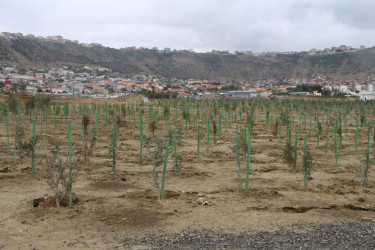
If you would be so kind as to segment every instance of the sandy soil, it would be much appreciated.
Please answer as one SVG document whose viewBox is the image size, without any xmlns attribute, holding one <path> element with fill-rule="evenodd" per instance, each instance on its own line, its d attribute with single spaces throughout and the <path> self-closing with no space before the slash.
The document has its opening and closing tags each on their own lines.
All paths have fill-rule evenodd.
<svg viewBox="0 0 375 250">
<path fill-rule="evenodd" d="M 74 155 L 80 164 L 77 180 L 73 187 L 75 202 L 74 207 L 53 207 L 54 203 L 43 202 L 34 208 L 35 199 L 51 197 L 52 192 L 43 176 L 41 168 L 37 166 L 35 179 L 30 178 L 30 158 L 19 160 L 14 164 L 12 151 L 8 154 L 5 122 L 0 124 L 0 155 L 1 159 L 0 172 L 0 248 L 30 248 L 85 247 L 89 246 L 100 248 L 114 247 L 109 239 L 143 235 L 149 232 L 179 232 L 185 229 L 210 229 L 234 232 L 245 230 L 274 230 L 297 223 L 315 222 L 324 223 L 332 223 L 348 221 L 366 221 L 373 222 L 375 218 L 375 195 L 374 184 L 375 178 L 370 168 L 369 187 L 364 188 L 358 175 L 358 167 L 367 143 L 367 136 L 361 131 L 357 155 L 354 151 L 354 132 L 355 124 L 349 122 L 347 135 L 343 135 L 343 141 L 338 150 L 338 166 L 335 162 L 332 136 L 329 140 L 328 149 L 325 153 L 325 129 L 318 148 L 316 144 L 316 132 L 313 131 L 308 146 L 315 160 L 308 186 L 304 187 L 301 167 L 302 163 L 302 150 L 298 151 L 297 170 L 285 163 L 282 157 L 285 140 L 285 127 L 281 141 L 272 135 L 269 128 L 262 119 L 256 120 L 253 131 L 249 189 L 247 193 L 239 192 L 235 155 L 230 148 L 236 142 L 235 123 L 231 124 L 221 135 L 207 153 L 206 138 L 201 141 L 200 162 L 197 161 L 197 143 L 195 130 L 191 123 L 187 135 L 182 137 L 182 145 L 178 145 L 178 153 L 182 158 L 182 170 L 178 174 L 170 170 L 174 160 L 169 157 L 164 199 L 160 200 L 152 179 L 153 166 L 146 160 L 143 165 L 138 165 L 139 153 L 139 127 L 133 135 L 133 123 L 120 127 L 116 173 L 114 176 L 107 162 L 111 160 L 108 152 L 110 125 L 107 129 L 102 118 L 99 122 L 98 142 L 87 162 L 82 161 L 79 149 Z M 67 124 L 63 121 L 60 128 L 55 129 L 53 119 L 44 126 L 44 136 L 54 138 L 67 145 Z M 73 125 L 73 141 L 81 145 L 81 121 L 72 119 Z M 46 139 L 44 146 L 38 144 L 37 153 L 42 154 L 47 152 L 49 147 Z M 246 161 L 242 160 L 241 180 L 245 183 Z M 165 135 L 165 123 L 160 121 L 161 127 L 155 133 L 161 136 Z M 26 115 L 23 122 L 26 129 L 31 132 L 31 123 Z M 13 149 L 14 127 L 12 121 L 11 132 L 11 150 Z M 303 148 L 303 137 L 299 136 L 299 149 Z M 244 121 L 240 121 L 240 127 L 244 127 Z M 145 128 L 145 135 L 151 135 Z M 143 158 L 147 159 L 147 149 Z M 174 153 L 171 147 L 170 156 Z"/>
</svg>

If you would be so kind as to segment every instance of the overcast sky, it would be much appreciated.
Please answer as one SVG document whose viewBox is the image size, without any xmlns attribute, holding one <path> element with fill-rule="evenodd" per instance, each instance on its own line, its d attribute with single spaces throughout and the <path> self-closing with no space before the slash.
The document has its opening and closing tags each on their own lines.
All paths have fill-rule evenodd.
<svg viewBox="0 0 375 250">
<path fill-rule="evenodd" d="M 20 32 L 25 35 L 32 34 L 39 36 L 62 35 L 65 39 L 76 40 L 85 43 L 101 43 L 105 46 L 117 48 L 134 46 L 152 48 L 193 49 L 198 52 L 215 50 L 244 51 L 260 52 L 265 51 L 297 51 L 308 50 L 312 48 L 321 49 L 334 46 L 345 45 L 356 47 L 363 45 L 370 47 L 375 46 L 375 0 L 58 0 L 0 0 L 0 32 Z"/>
</svg>

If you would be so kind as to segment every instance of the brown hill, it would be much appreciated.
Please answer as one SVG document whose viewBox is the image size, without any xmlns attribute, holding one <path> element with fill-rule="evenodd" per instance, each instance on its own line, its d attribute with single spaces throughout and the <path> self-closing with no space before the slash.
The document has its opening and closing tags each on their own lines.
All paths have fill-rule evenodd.
<svg viewBox="0 0 375 250">
<path fill-rule="evenodd" d="M 9 40 L 0 37 L 0 64 L 15 64 L 25 67 L 48 67 L 66 65 L 93 65 L 105 67 L 127 74 L 152 74 L 165 77 L 223 80 L 256 80 L 264 78 L 277 78 L 275 79 L 310 77 L 315 75 L 328 76 L 334 79 L 350 79 L 361 78 L 375 73 L 375 47 L 368 49 L 352 52 L 345 52 L 330 54 L 309 55 L 302 53 L 290 55 L 264 56 L 229 55 L 206 53 L 183 52 L 167 53 L 160 53 L 150 50 L 124 50 L 105 47 L 87 47 L 70 42 L 61 43 L 40 39 L 21 38 Z"/>
</svg>

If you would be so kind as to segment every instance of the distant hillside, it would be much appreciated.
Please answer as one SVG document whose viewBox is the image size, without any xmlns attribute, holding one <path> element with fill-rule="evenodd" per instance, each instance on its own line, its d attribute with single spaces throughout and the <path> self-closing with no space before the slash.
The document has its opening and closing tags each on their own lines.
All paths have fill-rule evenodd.
<svg viewBox="0 0 375 250">
<path fill-rule="evenodd" d="M 314 75 L 328 76 L 334 79 L 352 79 L 361 78 L 375 73 L 375 48 L 366 49 L 354 52 L 313 55 L 301 54 L 269 56 L 223 55 L 207 53 L 179 52 L 173 53 L 160 53 L 150 50 L 134 50 L 128 51 L 104 47 L 87 47 L 70 42 L 64 43 L 59 43 L 42 39 L 18 38 L 10 41 L 0 37 L 0 64 L 16 64 L 26 67 L 48 67 L 66 65 L 93 65 L 105 67 L 126 74 L 135 74 L 142 73 L 168 77 L 221 80 L 256 80 L 264 78 L 277 78 L 275 79 L 310 77 Z"/>
</svg>

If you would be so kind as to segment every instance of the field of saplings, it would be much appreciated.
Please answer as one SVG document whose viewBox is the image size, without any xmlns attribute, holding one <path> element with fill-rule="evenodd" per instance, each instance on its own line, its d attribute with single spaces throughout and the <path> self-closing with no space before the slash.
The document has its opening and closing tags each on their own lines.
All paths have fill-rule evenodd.
<svg viewBox="0 0 375 250">
<path fill-rule="evenodd" d="M 297 223 L 331 223 L 349 221 L 374 222 L 375 198 L 373 165 L 375 161 L 375 102 L 341 99 L 204 99 L 152 100 L 144 103 L 143 98 L 130 96 L 120 100 L 60 100 L 41 95 L 26 98 L 13 94 L 0 102 L 0 200 L 0 232 L 3 246 L 16 246 L 41 243 L 48 248 L 66 239 L 84 239 L 88 242 L 108 236 L 138 235 L 147 232 L 179 232 L 187 228 L 217 230 L 232 232 L 243 230 L 271 230 Z"/>
</svg>

